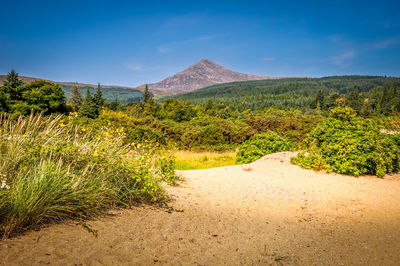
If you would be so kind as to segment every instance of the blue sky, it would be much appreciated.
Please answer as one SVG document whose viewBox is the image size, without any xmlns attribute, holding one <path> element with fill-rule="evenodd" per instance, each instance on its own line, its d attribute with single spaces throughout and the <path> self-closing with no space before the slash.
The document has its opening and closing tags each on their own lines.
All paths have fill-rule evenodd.
<svg viewBox="0 0 400 266">
<path fill-rule="evenodd" d="M 72 81 L 133 86 L 158 81 L 191 65 L 202 58 L 208 58 L 236 71 L 273 76 L 304 76 L 315 77 L 332 75 L 355 74 L 400 76 L 400 1 L 197 1 L 94 1 L 61 1 L 2 1 L 0 5 L 0 73 L 4 74 L 13 68 L 22 75 L 38 77 L 59 81 Z"/>
</svg>

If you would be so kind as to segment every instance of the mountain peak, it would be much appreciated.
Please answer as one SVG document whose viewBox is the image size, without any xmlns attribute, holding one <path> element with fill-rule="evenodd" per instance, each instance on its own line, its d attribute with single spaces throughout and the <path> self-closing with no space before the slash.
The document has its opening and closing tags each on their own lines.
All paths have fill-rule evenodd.
<svg viewBox="0 0 400 266">
<path fill-rule="evenodd" d="M 149 84 L 149 89 L 161 91 L 168 94 L 175 94 L 188 92 L 197 90 L 204 87 L 219 83 L 224 83 L 238 81 L 269 79 L 271 77 L 264 76 L 241 73 L 233 71 L 222 66 L 207 58 L 201 58 L 198 62 L 184 70 L 157 83 Z"/>
<path fill-rule="evenodd" d="M 206 58 L 203 58 L 199 60 L 196 64 L 204 64 L 202 63 L 211 64 L 215 64 L 217 65 L 217 63 L 215 63 L 215 62 L 211 60 Z"/>
</svg>

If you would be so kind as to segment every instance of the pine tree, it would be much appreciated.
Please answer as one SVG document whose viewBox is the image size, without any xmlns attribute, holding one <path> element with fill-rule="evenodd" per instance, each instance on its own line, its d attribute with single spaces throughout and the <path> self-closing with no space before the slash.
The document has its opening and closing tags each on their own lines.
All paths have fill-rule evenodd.
<svg viewBox="0 0 400 266">
<path fill-rule="evenodd" d="M 319 110 L 323 109 L 324 107 L 324 95 L 322 91 L 323 90 L 318 90 L 316 94 L 315 98 L 312 102 L 311 104 L 311 108 L 315 108 Z"/>
<path fill-rule="evenodd" d="M 97 88 L 97 89 L 94 95 L 94 101 L 99 108 L 100 110 L 101 108 L 104 104 L 105 100 L 102 96 L 101 87 L 99 82 Z"/>
<path fill-rule="evenodd" d="M 143 102 L 144 104 L 148 102 L 149 100 L 153 98 L 151 92 L 150 94 L 148 86 L 146 83 L 143 95 Z"/>
<path fill-rule="evenodd" d="M 19 75 L 12 69 L 8 74 L 6 79 L 3 83 L 1 90 L 4 94 L 8 95 L 9 100 L 13 101 L 20 100 L 21 100 L 22 96 L 23 86 L 24 85 L 23 81 L 19 79 Z"/>
<path fill-rule="evenodd" d="M 80 107 L 81 106 L 83 102 L 83 98 L 81 93 L 77 85 L 76 85 L 71 88 L 71 93 L 69 99 L 69 103 L 72 105 L 75 112 L 78 112 Z"/>
<path fill-rule="evenodd" d="M 0 112 L 7 112 L 9 109 L 9 95 L 3 92 L 1 88 L 0 89 Z"/>
<path fill-rule="evenodd" d="M 99 109 L 97 105 L 94 101 L 94 99 L 89 90 L 89 87 L 87 90 L 85 99 L 81 106 L 79 111 L 79 115 L 82 116 L 95 119 L 96 118 L 99 116 Z"/>
<path fill-rule="evenodd" d="M 353 91 L 350 92 L 347 98 L 349 107 L 350 107 L 356 111 L 358 113 L 360 113 L 361 109 L 362 108 L 364 99 L 361 96 L 358 91 L 358 87 L 356 86 L 355 86 Z"/>
</svg>

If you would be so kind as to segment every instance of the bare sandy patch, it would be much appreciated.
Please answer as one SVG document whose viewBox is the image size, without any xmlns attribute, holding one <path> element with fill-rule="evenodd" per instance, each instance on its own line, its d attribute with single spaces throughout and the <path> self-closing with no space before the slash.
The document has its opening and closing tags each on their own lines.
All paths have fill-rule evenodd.
<svg viewBox="0 0 400 266">
<path fill-rule="evenodd" d="M 2 265 L 135 265 L 163 264 L 170 265 L 240 265 L 271 265 L 398 265 L 400 258 L 400 175 L 387 176 L 383 179 L 367 176 L 357 178 L 333 174 L 316 173 L 290 164 L 289 160 L 293 153 L 285 152 L 269 155 L 249 165 L 232 166 L 203 170 L 177 171 L 186 180 L 176 187 L 169 187 L 168 192 L 173 198 L 172 207 L 184 212 L 172 212 L 150 207 L 142 207 L 113 211 L 107 216 L 87 223 L 99 232 L 97 238 L 73 222 L 49 226 L 37 232 L 30 232 L 22 236 L 0 242 L 0 261 Z"/>
</svg>

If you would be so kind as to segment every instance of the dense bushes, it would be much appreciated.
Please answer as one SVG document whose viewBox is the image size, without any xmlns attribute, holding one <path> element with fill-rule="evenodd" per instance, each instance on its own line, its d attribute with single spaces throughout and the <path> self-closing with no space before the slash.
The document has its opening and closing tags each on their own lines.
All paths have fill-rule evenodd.
<svg viewBox="0 0 400 266">
<path fill-rule="evenodd" d="M 237 145 L 243 142 L 255 133 L 248 125 L 241 121 L 237 120 L 236 121 L 206 116 L 194 119 L 188 123 L 185 124 L 186 129 L 181 138 L 181 144 L 183 149 L 200 150 L 214 150 L 219 151 L 237 148 Z"/>
<path fill-rule="evenodd" d="M 240 164 L 252 162 L 260 158 L 265 155 L 273 153 L 282 151 L 286 151 L 290 149 L 290 145 L 288 141 L 284 138 L 280 137 L 279 135 L 274 132 L 268 131 L 270 132 L 260 134 L 245 142 L 240 146 L 236 159 L 236 163 Z"/>
<path fill-rule="evenodd" d="M 382 133 L 376 123 L 369 119 L 360 118 L 356 116 L 354 110 L 348 107 L 337 107 L 331 111 L 331 116 L 325 121 L 319 124 L 309 135 L 305 141 L 307 152 L 302 152 L 296 157 L 292 158 L 292 163 L 296 164 L 305 168 L 314 169 L 322 169 L 329 171 L 356 176 L 363 174 L 372 174 L 380 177 L 398 170 L 400 157 L 400 151 L 396 142 L 399 136 L 393 136 Z"/>
<path fill-rule="evenodd" d="M 268 108 L 262 112 L 257 115 L 251 116 L 244 121 L 257 131 L 257 133 L 260 133 L 269 131 L 273 131 L 286 138 L 290 142 L 294 144 L 301 142 L 306 134 L 310 132 L 315 126 L 315 125 L 324 120 L 324 116 L 318 115 L 304 114 L 298 110 L 287 111 L 274 108 Z"/>
<path fill-rule="evenodd" d="M 12 113 L 19 115 L 21 114 L 26 115 L 32 112 L 48 114 L 55 113 L 66 113 L 68 110 L 66 105 L 66 101 L 63 90 L 59 85 L 43 80 L 38 80 L 25 85 L 19 78 L 17 73 L 12 70 L 8 75 L 2 86 L 0 88 L 0 112 L 2 111 Z"/>
<path fill-rule="evenodd" d="M 41 224 L 66 218 L 84 218 L 98 213 L 113 206 L 128 206 L 135 201 L 158 202 L 164 202 L 163 190 L 160 185 L 161 181 L 174 182 L 174 162 L 172 157 L 161 152 L 156 145 L 149 143 L 126 144 L 126 133 L 124 128 L 112 125 L 103 126 L 93 132 L 85 126 L 74 126 L 73 121 L 78 118 L 71 116 L 67 118 L 62 116 L 52 117 L 31 116 L 26 118 L 13 119 L 5 115 L 1 115 L 0 123 L 0 234 L 6 235 L 31 228 Z"/>
</svg>

